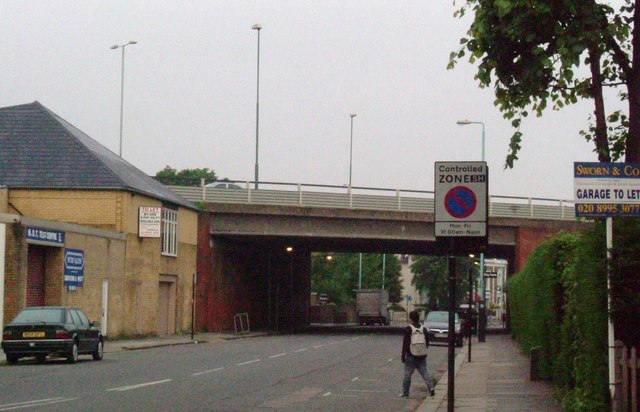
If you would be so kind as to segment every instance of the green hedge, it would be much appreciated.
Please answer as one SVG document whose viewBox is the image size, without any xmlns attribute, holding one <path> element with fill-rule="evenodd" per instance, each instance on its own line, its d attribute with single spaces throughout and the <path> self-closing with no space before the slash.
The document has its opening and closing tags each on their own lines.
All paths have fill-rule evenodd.
<svg viewBox="0 0 640 412">
<path fill-rule="evenodd" d="M 562 233 L 544 242 L 532 254 L 523 270 L 508 281 L 508 294 L 512 332 L 525 351 L 537 346 L 541 348 L 540 374 L 552 380 L 557 387 L 566 411 L 590 411 L 607 410 L 607 378 L 607 327 L 606 252 L 602 227 L 598 227 L 595 231 L 578 234 Z"/>
</svg>

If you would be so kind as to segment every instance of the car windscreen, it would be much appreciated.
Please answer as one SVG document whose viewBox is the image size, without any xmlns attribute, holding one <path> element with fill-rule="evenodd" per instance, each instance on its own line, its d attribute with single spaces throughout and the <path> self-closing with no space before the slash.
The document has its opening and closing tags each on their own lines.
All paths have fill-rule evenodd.
<svg viewBox="0 0 640 412">
<path fill-rule="evenodd" d="M 40 322 L 49 323 L 59 323 L 63 322 L 63 309 L 55 308 L 46 308 L 42 309 L 26 309 L 19 313 L 14 319 L 12 323 L 36 323 Z"/>
<path fill-rule="evenodd" d="M 448 312 L 429 312 L 427 315 L 426 321 L 429 322 L 444 322 L 442 323 L 448 322 L 448 318 L 449 314 Z M 455 322 L 458 323 L 459 321 L 459 315 L 455 313 Z"/>
</svg>

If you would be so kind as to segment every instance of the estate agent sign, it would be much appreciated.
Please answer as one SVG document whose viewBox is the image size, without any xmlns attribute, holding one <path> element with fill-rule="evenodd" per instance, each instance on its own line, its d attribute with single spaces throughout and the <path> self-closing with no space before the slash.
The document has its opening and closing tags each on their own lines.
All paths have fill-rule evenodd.
<svg viewBox="0 0 640 412">
<path fill-rule="evenodd" d="M 161 217 L 162 207 L 139 207 L 139 237 L 159 238 L 161 235 Z"/>
<path fill-rule="evenodd" d="M 574 162 L 574 184 L 575 212 L 578 217 L 640 216 L 640 163 L 611 163 L 589 162 Z"/>
</svg>

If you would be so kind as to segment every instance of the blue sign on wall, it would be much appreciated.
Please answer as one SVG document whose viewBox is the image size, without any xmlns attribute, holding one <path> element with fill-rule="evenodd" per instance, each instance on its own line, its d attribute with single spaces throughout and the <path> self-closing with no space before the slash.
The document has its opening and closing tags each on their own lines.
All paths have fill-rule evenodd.
<svg viewBox="0 0 640 412">
<path fill-rule="evenodd" d="M 35 227 L 27 227 L 26 231 L 26 235 L 27 241 L 40 244 L 55 246 L 63 246 L 64 244 L 65 232 L 61 231 L 54 230 Z"/>
<path fill-rule="evenodd" d="M 84 274 L 84 269 L 85 259 L 83 250 L 66 248 L 64 256 L 64 286 L 83 286 Z"/>
</svg>

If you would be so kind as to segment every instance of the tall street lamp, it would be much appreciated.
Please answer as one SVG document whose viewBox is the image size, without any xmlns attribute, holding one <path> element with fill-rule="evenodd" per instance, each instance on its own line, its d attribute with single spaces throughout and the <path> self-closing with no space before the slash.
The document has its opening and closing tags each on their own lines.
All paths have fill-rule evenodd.
<svg viewBox="0 0 640 412">
<path fill-rule="evenodd" d="M 351 189 L 352 181 L 352 164 L 353 144 L 353 120 L 357 115 L 356 113 L 352 113 L 350 114 L 351 122 L 350 145 L 350 155 L 349 176 L 349 190 Z"/>
<path fill-rule="evenodd" d="M 351 113 L 350 116 L 351 121 L 350 123 L 351 127 L 350 138 L 350 153 L 349 176 L 349 182 L 348 187 L 349 193 L 351 192 L 352 180 L 352 165 L 353 143 L 353 119 L 358 115 L 355 113 Z M 359 253 L 359 266 L 358 289 L 362 289 L 362 253 Z"/>
<path fill-rule="evenodd" d="M 477 121 L 471 121 L 467 119 L 457 121 L 458 126 L 463 126 L 473 124 L 478 124 L 482 126 L 482 155 L 481 160 L 485 162 L 485 126 L 483 122 Z M 481 302 L 485 303 L 485 295 L 484 272 L 484 253 L 480 253 L 480 282 L 481 298 Z M 479 327 L 478 335 L 479 341 L 484 342 L 484 329 Z M 481 324 L 485 320 L 480 320 Z M 486 314 L 486 306 L 484 310 Z M 480 329 L 483 329 L 481 334 Z"/>
<path fill-rule="evenodd" d="M 256 143 L 255 158 L 256 156 L 255 165 L 255 189 L 258 189 L 259 175 L 259 150 L 258 152 L 259 144 L 259 91 L 260 69 L 260 32 L 262 28 L 262 24 L 253 24 L 252 29 L 257 31 L 257 77 L 256 110 Z"/>
<path fill-rule="evenodd" d="M 121 76 L 121 88 L 120 111 L 120 124 L 119 147 L 119 157 L 123 158 L 122 157 L 123 135 L 123 118 L 124 84 L 124 70 L 125 54 L 125 50 L 126 46 L 137 44 L 137 41 L 129 41 L 128 43 L 120 45 L 114 45 L 109 48 L 116 49 L 120 48 L 122 51 Z"/>
</svg>

